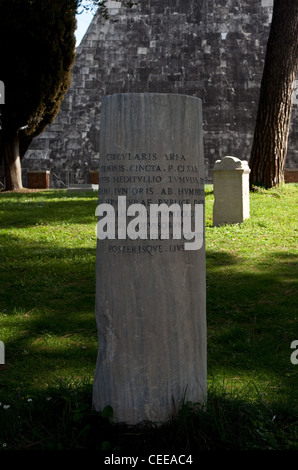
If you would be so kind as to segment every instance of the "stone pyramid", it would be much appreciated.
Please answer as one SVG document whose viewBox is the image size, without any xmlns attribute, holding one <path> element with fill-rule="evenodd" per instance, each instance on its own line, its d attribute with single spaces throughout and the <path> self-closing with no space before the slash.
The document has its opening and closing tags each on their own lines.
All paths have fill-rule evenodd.
<svg viewBox="0 0 298 470">
<path fill-rule="evenodd" d="M 212 168 L 216 160 L 228 155 L 233 155 L 243 160 L 249 159 L 266 47 L 272 14 L 273 0 L 173 0 L 169 1 L 151 0 L 142 0 L 132 8 L 124 7 L 120 1 L 107 1 L 110 19 L 105 20 L 96 14 L 78 49 L 72 76 L 72 83 L 54 123 L 33 141 L 23 160 L 24 178 L 28 170 L 51 170 L 51 186 L 64 188 L 73 183 L 92 183 L 93 173 L 100 171 L 99 138 L 101 100 L 106 95 L 117 93 L 142 92 L 176 93 L 196 96 L 202 99 L 203 106 L 204 139 L 206 170 L 206 182 L 212 182 Z M 298 115 L 298 105 L 294 105 L 287 161 L 287 167 L 298 166 L 297 161 Z"/>
</svg>

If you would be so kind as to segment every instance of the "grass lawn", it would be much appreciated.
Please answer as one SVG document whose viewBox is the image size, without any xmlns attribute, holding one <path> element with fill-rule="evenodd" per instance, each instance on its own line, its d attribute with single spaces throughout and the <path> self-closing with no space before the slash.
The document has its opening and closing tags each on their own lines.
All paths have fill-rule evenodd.
<svg viewBox="0 0 298 470">
<path fill-rule="evenodd" d="M 298 366 L 291 362 L 291 343 L 298 338 L 297 275 L 297 218 L 298 184 L 288 184 L 272 190 L 260 189 L 250 194 L 250 218 L 243 223 L 221 227 L 212 227 L 213 186 L 206 186 L 207 319 L 208 325 L 208 403 L 205 412 L 197 405 L 182 404 L 180 410 L 160 427 L 151 422 L 136 427 L 114 426 L 108 410 L 99 417 L 91 408 L 92 384 L 97 352 L 97 332 L 94 313 L 95 292 L 96 218 L 97 195 L 92 193 L 75 194 L 57 190 L 39 191 L 28 193 L 0 193 L 0 339 L 5 345 L 5 364 L 0 366 L 0 450 L 65 450 L 82 449 L 157 452 L 194 452 L 198 450 L 298 449 Z"/>
</svg>

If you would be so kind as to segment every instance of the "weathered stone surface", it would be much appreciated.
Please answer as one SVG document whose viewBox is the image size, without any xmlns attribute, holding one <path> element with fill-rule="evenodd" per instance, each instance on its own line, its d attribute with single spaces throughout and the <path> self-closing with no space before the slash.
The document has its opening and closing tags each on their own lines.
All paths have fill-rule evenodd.
<svg viewBox="0 0 298 470">
<path fill-rule="evenodd" d="M 214 193 L 213 222 L 213 226 L 229 224 L 240 223 L 249 217 L 250 212 L 249 201 L 249 176 L 250 170 L 247 162 L 232 156 L 227 156 L 220 160 L 216 161 L 213 170 L 213 189 Z"/>
<path fill-rule="evenodd" d="M 216 160 L 230 154 L 241 155 L 248 161 L 251 147 L 264 60 L 271 19 L 273 0 L 186 0 L 167 1 L 149 0 L 143 1 L 131 9 L 120 6 L 120 2 L 107 1 L 112 20 L 104 21 L 99 16 L 95 17 L 77 51 L 77 56 L 73 71 L 72 85 L 62 105 L 60 113 L 52 126 L 34 142 L 34 148 L 46 152 L 46 158 L 38 160 L 29 150 L 23 162 L 24 169 L 52 169 L 52 185 L 62 187 L 68 182 L 87 183 L 89 170 L 98 170 L 99 149 L 100 109 L 103 96 L 115 93 L 140 92 L 179 93 L 202 98 L 204 113 L 203 113 L 206 180 L 212 182 L 212 169 Z M 286 168 L 298 168 L 298 101 L 293 99 L 293 110 Z"/>
<path fill-rule="evenodd" d="M 103 101 L 101 139 L 101 160 L 99 198 L 99 205 L 108 204 L 117 209 L 120 198 L 126 197 L 127 211 L 134 204 L 142 205 L 151 215 L 153 204 L 176 205 L 175 214 L 186 204 L 190 204 L 193 211 L 197 206 L 202 208 L 197 249 L 188 249 L 184 239 L 170 237 L 163 239 L 159 230 L 159 239 L 154 239 L 146 232 L 146 238 L 133 239 L 123 233 L 123 226 L 129 234 L 129 225 L 120 224 L 123 214 L 119 209 L 115 223 L 120 227 L 115 237 L 98 240 L 96 272 L 96 315 L 98 330 L 98 356 L 94 381 L 93 404 L 98 411 L 109 405 L 113 408 L 115 421 L 133 424 L 145 420 L 159 421 L 166 419 L 183 398 L 195 402 L 204 402 L 206 398 L 206 312 L 204 222 L 203 218 L 204 196 L 204 170 L 201 101 L 197 98 L 171 94 L 121 94 L 108 97 Z M 155 227 L 148 215 L 143 229 Z M 160 218 L 160 227 L 164 227 L 165 219 Z M 174 231 L 175 219 L 170 217 Z"/>
</svg>

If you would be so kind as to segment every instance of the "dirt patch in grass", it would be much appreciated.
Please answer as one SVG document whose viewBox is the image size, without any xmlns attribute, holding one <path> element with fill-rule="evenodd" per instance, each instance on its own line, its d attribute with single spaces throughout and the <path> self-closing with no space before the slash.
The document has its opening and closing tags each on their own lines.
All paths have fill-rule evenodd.
<svg viewBox="0 0 298 470">
<path fill-rule="evenodd" d="M 25 188 L 21 188 L 23 189 L 15 190 L 8 190 L 0 189 L 0 194 L 20 193 L 27 193 L 40 192 L 49 191 L 49 189 L 43 188 L 37 189 Z"/>
</svg>

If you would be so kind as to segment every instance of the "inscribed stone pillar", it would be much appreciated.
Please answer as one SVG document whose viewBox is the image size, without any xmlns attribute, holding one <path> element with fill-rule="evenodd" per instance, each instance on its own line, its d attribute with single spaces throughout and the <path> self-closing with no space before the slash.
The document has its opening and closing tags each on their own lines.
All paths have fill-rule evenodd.
<svg viewBox="0 0 298 470">
<path fill-rule="evenodd" d="M 217 160 L 212 171 L 213 173 L 214 202 L 213 211 L 213 225 L 218 226 L 228 224 L 240 223 L 249 217 L 249 176 L 250 170 L 247 161 L 242 161 L 234 156 L 226 156 L 221 160 Z"/>
<path fill-rule="evenodd" d="M 204 167 L 201 100 L 194 97 L 170 94 L 116 94 L 103 99 L 101 114 L 99 186 L 99 207 L 108 209 L 106 213 L 97 210 L 96 216 L 107 214 L 112 207 L 111 217 L 106 219 L 107 235 L 97 233 L 96 290 L 96 316 L 98 331 L 98 355 L 94 379 L 93 404 L 97 412 L 109 405 L 114 409 L 114 421 L 135 424 L 144 420 L 159 421 L 166 420 L 181 400 L 204 403 L 206 399 L 206 310 L 204 218 Z M 157 224 L 153 214 L 157 207 L 162 208 Z M 115 233 L 113 233 L 113 210 L 115 214 Z M 166 219 L 167 207 L 173 210 Z"/>
</svg>

